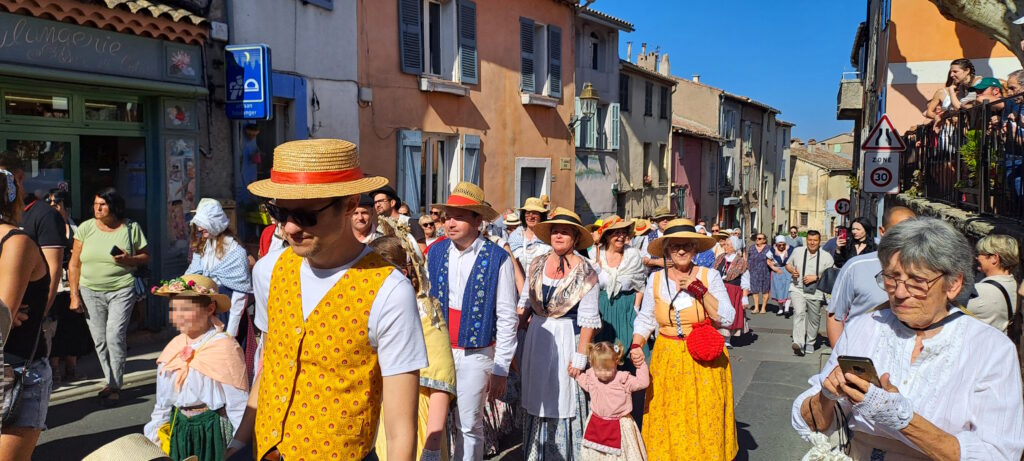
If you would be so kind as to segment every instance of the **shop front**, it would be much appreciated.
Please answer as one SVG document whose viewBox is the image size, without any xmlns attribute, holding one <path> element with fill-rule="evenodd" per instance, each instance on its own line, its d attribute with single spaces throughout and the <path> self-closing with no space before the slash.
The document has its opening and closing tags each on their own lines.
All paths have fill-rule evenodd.
<svg viewBox="0 0 1024 461">
<path fill-rule="evenodd" d="M 0 148 L 19 154 L 26 168 L 25 186 L 28 193 L 44 194 L 51 189 L 64 189 L 70 192 L 72 217 L 77 223 L 91 218 L 93 197 L 103 188 L 114 187 L 126 198 L 126 217 L 140 224 L 148 240 L 154 280 L 183 271 L 187 263 L 188 233 L 186 216 L 198 200 L 197 175 L 200 138 L 211 134 L 200 129 L 204 107 L 208 107 L 203 65 L 203 50 L 200 44 L 152 38 L 0 11 Z M 157 327 L 166 322 L 166 311 L 151 299 L 146 317 L 148 326 Z M 125 15 L 129 12 L 111 11 L 110 15 Z"/>
</svg>

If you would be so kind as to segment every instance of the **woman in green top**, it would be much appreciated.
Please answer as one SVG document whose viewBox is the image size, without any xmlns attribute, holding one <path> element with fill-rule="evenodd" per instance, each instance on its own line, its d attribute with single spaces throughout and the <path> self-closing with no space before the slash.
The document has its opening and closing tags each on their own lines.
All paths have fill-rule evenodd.
<svg viewBox="0 0 1024 461">
<path fill-rule="evenodd" d="M 107 188 L 96 194 L 93 205 L 94 218 L 81 223 L 75 236 L 69 270 L 69 281 L 71 293 L 71 309 L 79 312 L 84 308 L 87 312 L 87 321 L 107 386 L 98 394 L 108 405 L 118 402 L 126 356 L 126 332 L 135 298 L 133 292 L 134 280 L 133 271 L 139 266 L 147 264 L 150 259 L 147 249 L 147 242 L 138 224 L 124 221 L 125 201 L 114 188 Z"/>
</svg>

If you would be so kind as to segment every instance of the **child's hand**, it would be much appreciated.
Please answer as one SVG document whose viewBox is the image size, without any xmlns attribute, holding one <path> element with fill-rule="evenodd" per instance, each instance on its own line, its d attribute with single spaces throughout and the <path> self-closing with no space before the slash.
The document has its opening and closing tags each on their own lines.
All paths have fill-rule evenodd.
<svg viewBox="0 0 1024 461">
<path fill-rule="evenodd" d="M 641 348 L 634 348 L 630 350 L 629 356 L 635 366 L 639 368 L 639 364 L 644 363 L 645 359 L 643 352 Z"/>
</svg>

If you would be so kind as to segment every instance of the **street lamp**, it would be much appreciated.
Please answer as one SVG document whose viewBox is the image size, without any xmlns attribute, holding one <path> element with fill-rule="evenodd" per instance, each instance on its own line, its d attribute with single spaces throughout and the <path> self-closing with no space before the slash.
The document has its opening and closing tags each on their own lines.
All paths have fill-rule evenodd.
<svg viewBox="0 0 1024 461">
<path fill-rule="evenodd" d="M 589 120 L 593 118 L 597 111 L 597 105 L 599 98 L 591 83 L 586 81 L 580 95 L 580 114 L 574 114 L 568 125 L 570 130 L 574 130 L 578 124 L 585 120 Z"/>
</svg>

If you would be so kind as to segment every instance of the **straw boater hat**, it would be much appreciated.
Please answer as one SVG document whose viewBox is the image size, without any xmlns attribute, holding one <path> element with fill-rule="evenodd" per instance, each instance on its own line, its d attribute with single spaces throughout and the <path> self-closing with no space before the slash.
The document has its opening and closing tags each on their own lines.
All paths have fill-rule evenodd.
<svg viewBox="0 0 1024 461">
<path fill-rule="evenodd" d="M 167 454 L 163 453 L 160 447 L 140 433 L 134 433 L 119 438 L 103 446 L 86 456 L 82 461 L 139 461 L 170 460 Z M 197 456 L 189 456 L 185 461 L 196 460 Z"/>
<path fill-rule="evenodd" d="M 671 219 L 676 217 L 674 213 L 672 213 L 669 207 L 660 207 L 656 209 L 652 218 L 652 221 L 657 221 L 661 219 L 667 218 Z"/>
<path fill-rule="evenodd" d="M 732 235 L 728 232 L 723 230 L 719 230 L 718 232 L 713 233 L 711 237 L 715 240 L 720 240 L 729 238 Z"/>
<path fill-rule="evenodd" d="M 211 298 L 216 304 L 216 313 L 228 312 L 231 304 L 230 298 L 227 295 L 218 293 L 218 284 L 209 278 L 201 275 L 193 274 L 187 274 L 175 279 L 161 282 L 161 286 L 154 286 L 151 291 L 153 295 L 168 297 L 193 297 L 206 296 Z"/>
<path fill-rule="evenodd" d="M 519 226 L 521 223 L 519 216 L 515 213 L 509 213 L 503 216 L 504 226 Z"/>
<path fill-rule="evenodd" d="M 692 241 L 696 243 L 698 253 L 711 249 L 715 245 L 716 241 L 705 234 L 696 232 L 694 224 L 690 219 L 681 218 L 670 221 L 665 231 L 665 235 L 652 241 L 648 248 L 650 254 L 657 257 L 664 257 L 663 252 L 663 246 L 670 240 L 681 240 Z"/>
<path fill-rule="evenodd" d="M 632 237 L 635 231 L 635 220 L 624 220 L 620 217 L 616 215 L 613 215 L 604 219 L 604 223 L 599 229 L 600 238 L 603 237 L 604 233 L 618 229 L 627 229 L 628 235 Z"/>
<path fill-rule="evenodd" d="M 531 197 L 526 200 L 524 204 L 519 210 L 526 211 L 532 211 L 541 213 L 545 213 L 548 211 L 540 198 Z"/>
<path fill-rule="evenodd" d="M 640 236 L 646 233 L 651 230 L 651 224 L 648 220 L 644 219 L 634 219 L 634 236 Z"/>
<path fill-rule="evenodd" d="M 576 228 L 579 232 L 579 236 L 575 249 L 580 250 L 586 249 L 593 245 L 593 235 L 583 225 L 578 215 L 571 211 L 557 206 L 551 213 L 550 219 L 537 224 L 534 228 L 534 232 L 541 241 L 549 245 L 551 244 L 551 229 L 554 225 L 561 224 L 568 225 Z"/>
<path fill-rule="evenodd" d="M 386 178 L 375 176 L 365 176 L 359 166 L 359 156 L 357 148 L 353 143 L 338 139 L 315 139 L 285 142 L 275 148 L 273 164 L 269 179 L 258 181 L 248 185 L 248 191 L 257 196 L 274 199 L 305 199 L 328 198 L 356 195 L 378 189 L 389 183 Z"/>
<path fill-rule="evenodd" d="M 479 215 L 486 221 L 492 221 L 500 214 L 484 201 L 484 191 L 478 186 L 468 181 L 464 181 L 457 184 L 449 196 L 447 202 L 443 204 L 433 204 L 432 207 L 436 207 L 444 209 L 453 208 L 469 210 Z"/>
</svg>

